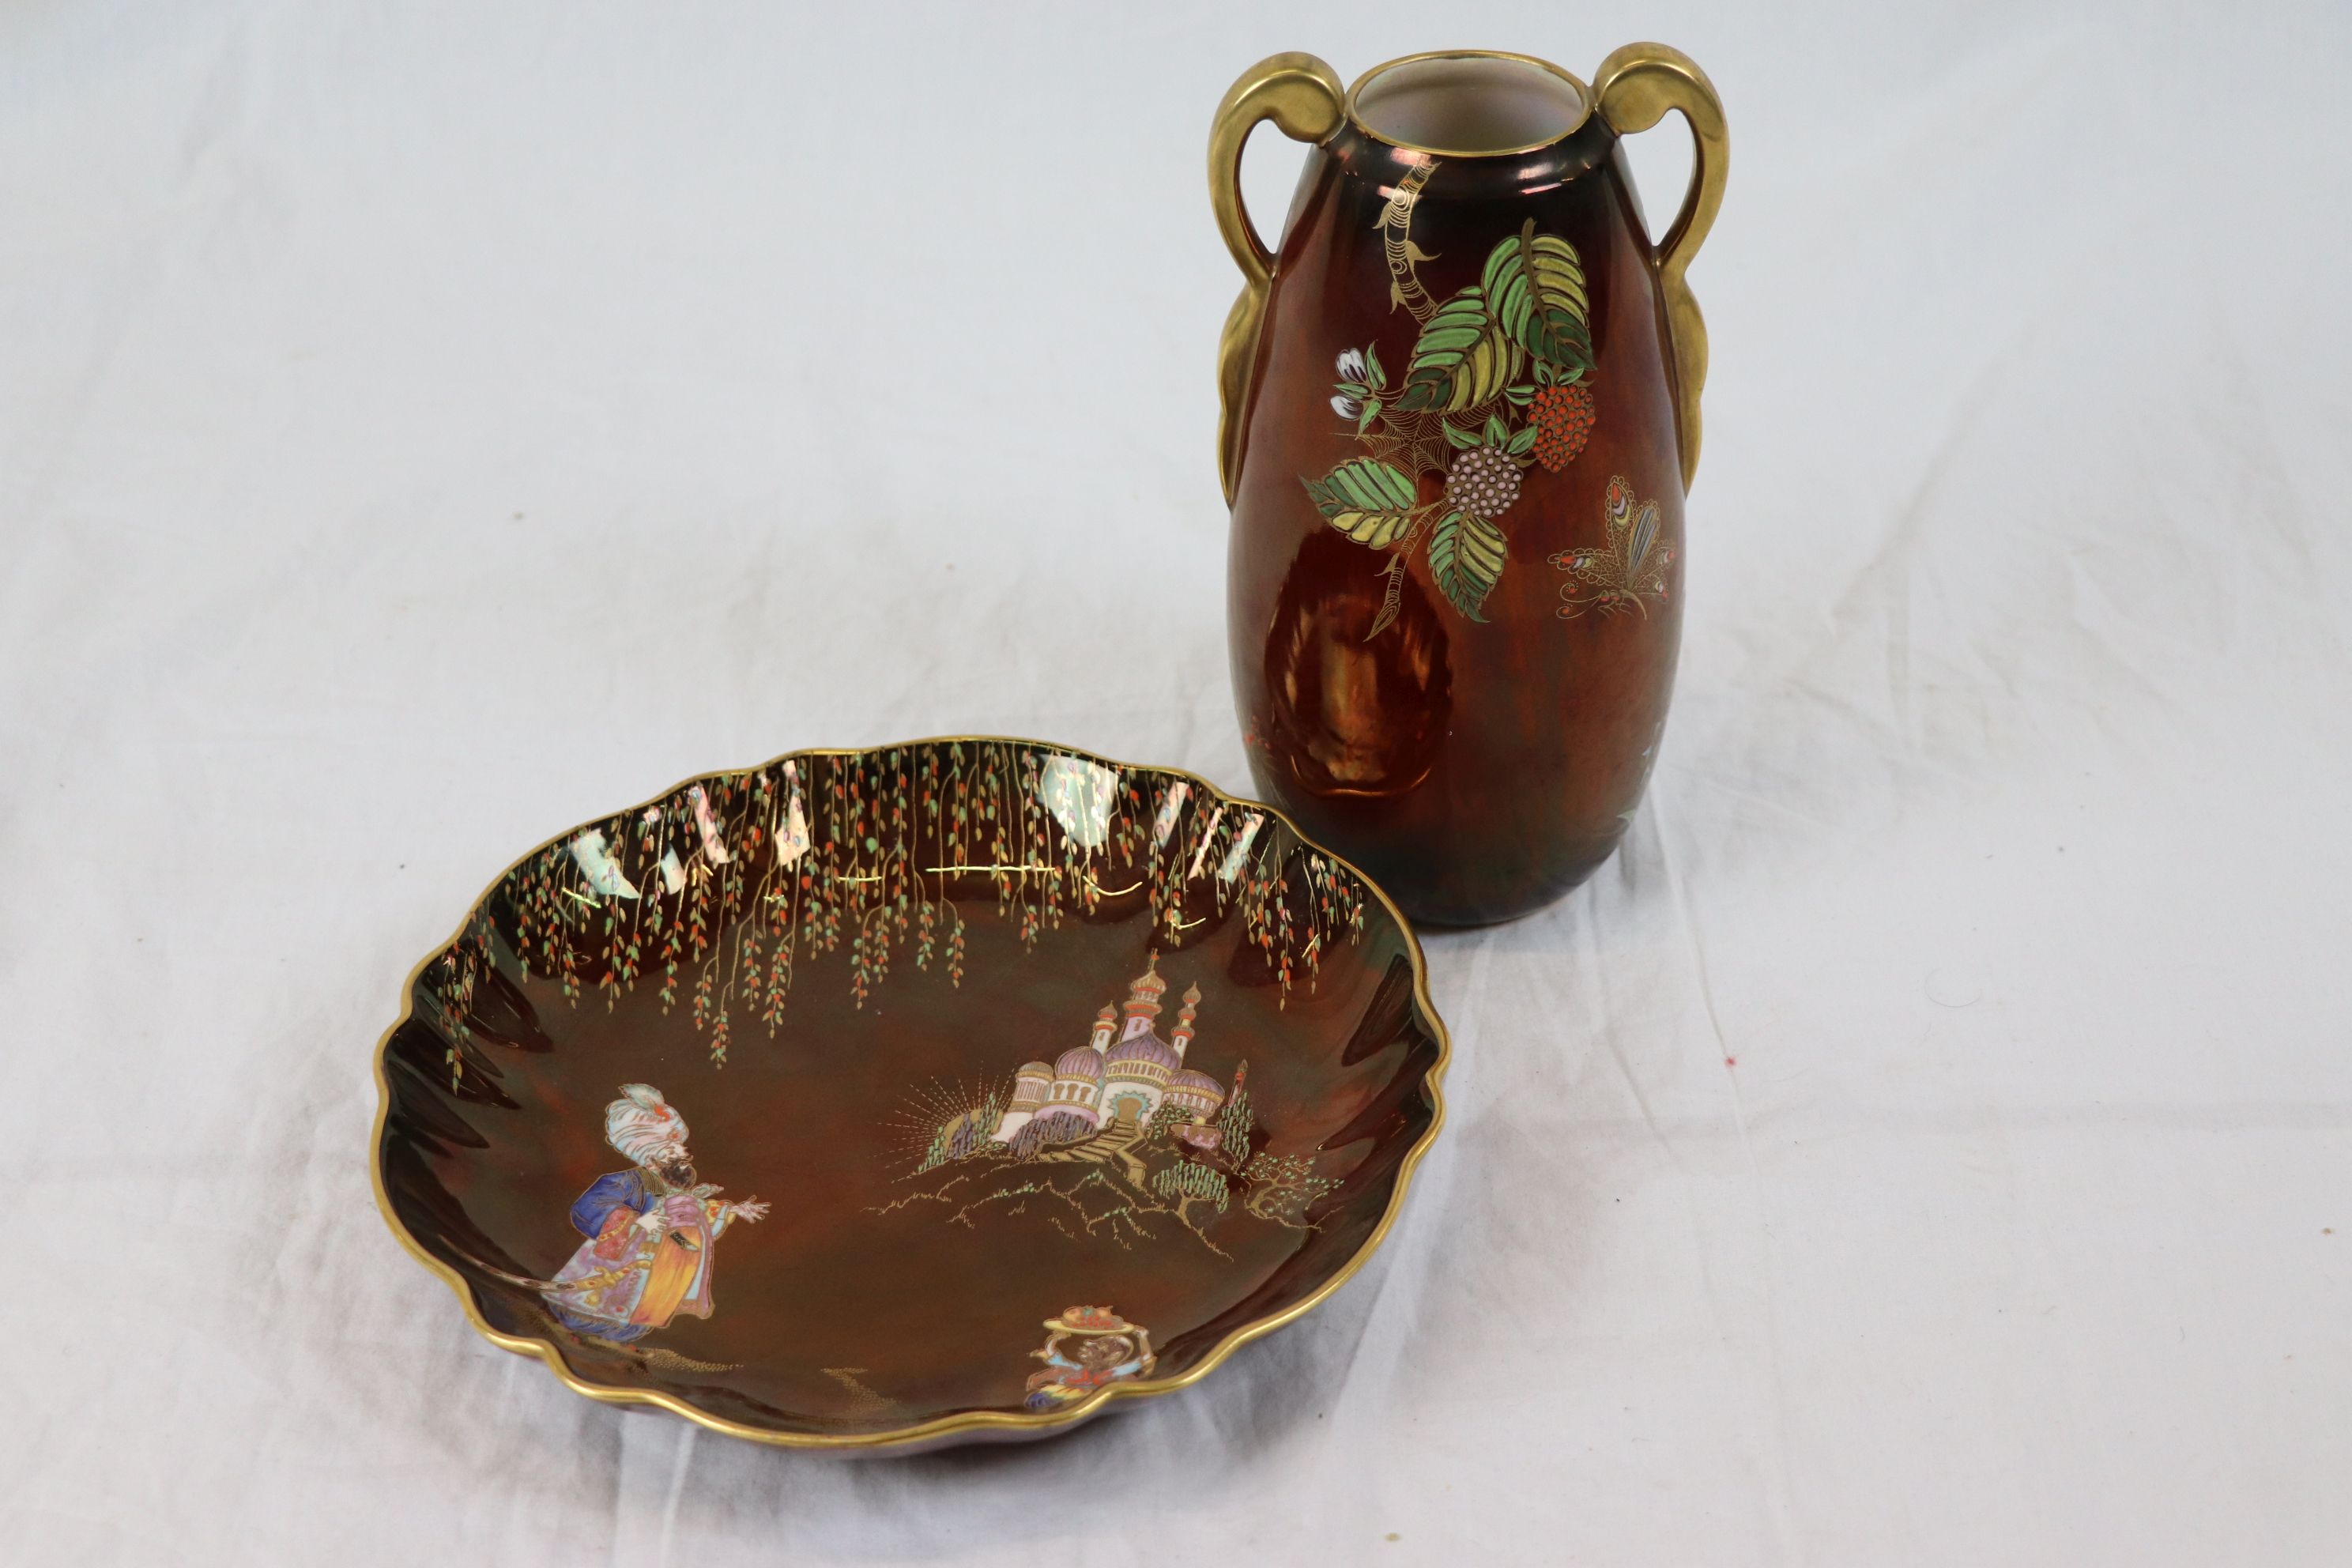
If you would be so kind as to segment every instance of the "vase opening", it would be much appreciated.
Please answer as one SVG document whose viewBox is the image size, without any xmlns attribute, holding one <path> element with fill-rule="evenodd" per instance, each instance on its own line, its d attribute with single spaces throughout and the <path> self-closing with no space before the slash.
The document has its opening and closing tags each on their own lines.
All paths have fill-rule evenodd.
<svg viewBox="0 0 2352 1568">
<path fill-rule="evenodd" d="M 1349 95 L 1349 109 L 1360 126 L 1381 140 L 1414 151 L 1458 156 L 1493 155 L 1528 152 L 1554 143 L 1580 127 L 1588 114 L 1588 100 L 1581 84 L 1560 69 L 1525 57 L 1487 53 L 1464 53 L 1413 57 L 1374 68 L 1360 80 Z"/>
</svg>

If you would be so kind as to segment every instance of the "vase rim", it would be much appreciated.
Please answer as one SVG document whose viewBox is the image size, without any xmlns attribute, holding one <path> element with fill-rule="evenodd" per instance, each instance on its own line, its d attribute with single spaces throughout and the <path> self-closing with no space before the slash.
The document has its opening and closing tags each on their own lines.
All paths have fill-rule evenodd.
<svg viewBox="0 0 2352 1568">
<path fill-rule="evenodd" d="M 1591 116 L 1592 95 L 1587 85 L 1571 72 L 1539 58 L 1507 51 L 1478 49 L 1444 49 L 1402 56 L 1374 66 L 1360 74 L 1347 90 L 1344 104 L 1346 118 L 1355 130 L 1371 141 L 1412 153 L 1453 159 L 1520 156 L 1556 145 L 1583 128 Z M 1438 71 L 1419 68 L 1442 68 L 1449 65 L 1468 68 L 1456 82 L 1428 81 L 1423 90 L 1463 92 L 1478 74 L 1489 76 L 1491 83 L 1565 88 L 1567 94 L 1541 106 L 1557 111 L 1558 127 L 1530 140 L 1496 140 L 1495 144 L 1466 147 L 1436 145 L 1441 137 L 1415 138 L 1375 124 L 1366 111 L 1365 94 L 1394 72 L 1436 77 Z"/>
</svg>

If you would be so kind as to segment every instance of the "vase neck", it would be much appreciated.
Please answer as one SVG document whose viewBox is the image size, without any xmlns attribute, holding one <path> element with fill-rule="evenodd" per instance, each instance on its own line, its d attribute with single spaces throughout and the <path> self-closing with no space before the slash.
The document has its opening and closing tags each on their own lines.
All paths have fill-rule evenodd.
<svg viewBox="0 0 2352 1568">
<path fill-rule="evenodd" d="M 1553 147 L 1574 134 L 1591 116 L 1591 94 L 1583 83 L 1562 68 L 1527 56 L 1465 49 L 1408 57 L 1371 68 L 1350 88 L 1346 102 L 1347 119 L 1364 137 L 1409 153 L 1449 159 L 1517 157 Z"/>
</svg>

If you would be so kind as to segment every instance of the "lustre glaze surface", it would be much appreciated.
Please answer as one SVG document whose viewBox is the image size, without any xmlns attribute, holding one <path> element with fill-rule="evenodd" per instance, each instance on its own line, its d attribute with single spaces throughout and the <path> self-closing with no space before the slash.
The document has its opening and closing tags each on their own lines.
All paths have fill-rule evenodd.
<svg viewBox="0 0 2352 1568">
<path fill-rule="evenodd" d="M 556 837 L 509 868 L 412 980 L 406 1014 L 380 1047 L 379 1197 L 395 1233 L 457 1289 L 477 1328 L 596 1398 L 658 1404 L 724 1431 L 786 1445 L 880 1451 L 1055 1431 L 1117 1399 L 1176 1388 L 1334 1289 L 1378 1244 L 1437 1124 L 1444 1045 L 1412 936 L 1391 905 L 1352 868 L 1300 838 L 1281 816 L 1185 776 L 1026 742 L 955 739 L 853 752 L 804 752 L 700 780 Z"/>
<path fill-rule="evenodd" d="M 1257 787 L 1307 831 L 1365 867 L 1417 921 L 1471 925 L 1527 913 L 1578 883 L 1612 852 L 1637 806 L 1668 708 L 1679 648 L 1686 482 L 1696 459 L 1705 336 L 1681 273 L 1719 201 L 1724 165 L 1719 107 L 1695 65 L 1657 45 L 1614 54 L 1591 89 L 1542 61 L 1469 51 L 1377 67 L 1342 99 L 1328 67 L 1307 56 L 1275 56 L 1236 82 L 1212 135 L 1212 195 L 1248 285 L 1227 329 L 1223 461 L 1230 501 L 1229 632 L 1234 690 Z M 1421 146 L 1382 133 L 1361 106 L 1388 81 L 1403 80 L 1430 122 L 1472 125 L 1534 82 L 1566 129 L 1503 153 Z M 1653 246 L 1620 145 L 1620 132 L 1654 123 L 1665 106 L 1688 113 L 1702 144 L 1691 196 L 1664 240 Z M 1266 251 L 1250 229 L 1222 163 L 1259 117 L 1312 143 L 1280 246 Z"/>
</svg>

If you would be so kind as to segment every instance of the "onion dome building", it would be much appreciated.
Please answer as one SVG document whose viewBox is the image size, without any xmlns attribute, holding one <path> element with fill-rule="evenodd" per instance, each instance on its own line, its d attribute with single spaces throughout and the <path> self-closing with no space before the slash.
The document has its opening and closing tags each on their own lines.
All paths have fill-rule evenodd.
<svg viewBox="0 0 2352 1568">
<path fill-rule="evenodd" d="M 1223 1088 L 1209 1075 L 1192 1069 L 1181 1069 L 1170 1077 L 1165 1094 L 1166 1101 L 1178 1105 L 1197 1119 L 1213 1116 L 1223 1105 L 1225 1098 Z"/>
<path fill-rule="evenodd" d="M 1098 1047 L 1081 1047 L 1064 1053 L 1055 1065 L 1055 1077 L 1045 1100 L 1031 1118 L 1047 1142 L 1071 1142 L 1092 1134 L 1101 1126 L 1100 1098 L 1104 1075 L 1103 1052 Z M 1010 1142 L 1012 1135 L 1000 1123 L 998 1141 Z"/>
<path fill-rule="evenodd" d="M 1164 1099 L 1167 1084 L 1181 1064 L 1174 1051 L 1154 1035 L 1147 1033 L 1124 1039 L 1108 1054 L 1102 1100 L 1105 1120 L 1113 1122 L 1137 1124 L 1147 1122 Z"/>
<path fill-rule="evenodd" d="M 1048 1069 L 1041 1061 L 1019 1068 L 1013 1095 L 992 1140 L 1032 1149 L 1041 1142 L 1073 1142 L 1108 1128 L 1134 1129 L 1146 1125 L 1163 1103 L 1175 1103 L 1194 1119 L 1213 1114 L 1227 1096 L 1210 1075 L 1182 1067 L 1202 995 L 1196 984 L 1186 991 L 1176 1027 L 1164 1041 L 1155 1028 L 1167 983 L 1156 972 L 1156 953 L 1145 973 L 1133 980 L 1124 1009 L 1106 1005 L 1096 1016 L 1087 1045 L 1063 1053 Z"/>
<path fill-rule="evenodd" d="M 1023 1065 L 1016 1072 L 1014 1089 L 1006 1110 L 993 1135 L 994 1142 L 1007 1142 L 1032 1120 L 1049 1096 L 1055 1076 L 1055 1068 L 1043 1061 L 1033 1061 Z"/>
</svg>

